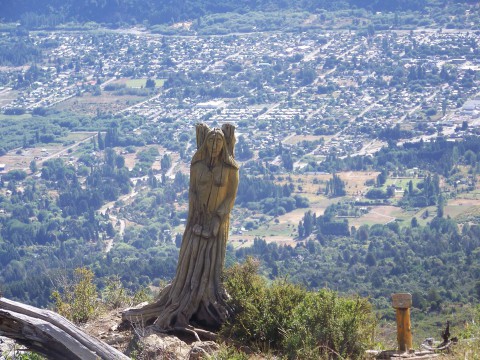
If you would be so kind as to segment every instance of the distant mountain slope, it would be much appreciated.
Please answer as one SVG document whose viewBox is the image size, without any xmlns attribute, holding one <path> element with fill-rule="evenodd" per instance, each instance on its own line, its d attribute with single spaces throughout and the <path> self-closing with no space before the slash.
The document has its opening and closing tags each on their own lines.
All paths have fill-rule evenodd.
<svg viewBox="0 0 480 360">
<path fill-rule="evenodd" d="M 387 1 L 377 0 L 342 0 L 338 1 L 316 0 L 305 0 L 292 2 L 285 0 L 227 0 L 221 1 L 209 0 L 80 0 L 0 0 L 0 21 L 17 21 L 34 16 L 40 16 L 48 19 L 55 23 L 69 21 L 90 21 L 108 23 L 140 23 L 146 20 L 153 24 L 167 23 L 189 19 L 195 19 L 207 14 L 230 12 L 244 13 L 250 11 L 260 11 L 297 10 L 316 11 L 321 9 L 332 10 L 355 8 L 364 8 L 370 11 L 396 11 L 421 10 L 426 6 L 441 6 L 447 3 L 475 2 L 471 0 L 391 0 Z"/>
</svg>

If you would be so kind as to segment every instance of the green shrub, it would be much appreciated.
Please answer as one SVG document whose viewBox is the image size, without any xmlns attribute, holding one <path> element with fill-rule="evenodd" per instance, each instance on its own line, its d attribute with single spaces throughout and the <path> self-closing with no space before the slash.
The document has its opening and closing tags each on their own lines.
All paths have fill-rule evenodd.
<svg viewBox="0 0 480 360">
<path fill-rule="evenodd" d="M 94 274 L 91 270 L 84 267 L 75 269 L 74 274 L 74 279 L 73 284 L 64 285 L 62 291 L 56 290 L 51 294 L 55 302 L 55 311 L 61 315 L 77 323 L 84 323 L 91 319 L 98 309 L 99 303 L 97 299 L 97 291 L 95 285 L 93 284 Z"/>
<path fill-rule="evenodd" d="M 114 276 L 108 280 L 105 288 L 102 293 L 102 300 L 104 305 L 109 309 L 116 309 L 134 306 L 145 301 L 151 300 L 151 297 L 148 292 L 146 288 L 142 288 L 135 293 L 134 294 L 130 291 L 124 287 L 118 276 Z"/>
<path fill-rule="evenodd" d="M 238 350 L 234 347 L 229 346 L 222 344 L 220 347 L 219 351 L 218 351 L 210 358 L 208 359 L 215 360 L 248 360 L 250 357 L 246 354 Z"/>
<path fill-rule="evenodd" d="M 460 340 L 458 345 L 454 346 L 452 350 L 453 356 L 456 359 L 480 359 L 480 305 L 477 305 L 473 310 L 471 317 L 471 321 L 465 323 L 464 328 L 460 331 L 459 336 Z"/>
<path fill-rule="evenodd" d="M 6 357 L 4 353 L 5 359 L 6 360 L 47 360 L 44 357 L 36 353 L 28 351 L 23 350 L 20 352 L 21 351 L 16 352 L 12 355 L 6 355 Z M 0 358 L 4 359 L 1 357 L 0 357 Z M 2 355 L 1 353 L 0 356 Z"/>
<path fill-rule="evenodd" d="M 339 297 L 336 293 L 330 290 L 324 289 L 318 292 L 309 292 L 302 302 L 293 312 L 291 328 L 287 331 L 284 344 L 289 359 L 317 359 L 323 357 L 358 358 L 362 357 L 368 345 L 372 344 L 375 325 L 375 320 L 370 303 L 365 299 L 360 298 L 352 299 Z"/>
<path fill-rule="evenodd" d="M 320 357 L 339 358 L 359 358 L 373 341 L 375 320 L 370 303 L 366 299 L 358 298 L 353 299 L 339 297 L 334 291 L 322 290 L 318 292 L 309 292 L 300 286 L 289 283 L 284 280 L 268 284 L 266 280 L 257 274 L 259 263 L 249 257 L 243 265 L 236 264 L 225 272 L 224 284 L 231 297 L 229 303 L 233 313 L 222 329 L 222 335 L 260 351 L 274 351 L 293 359 L 316 359 Z"/>
</svg>

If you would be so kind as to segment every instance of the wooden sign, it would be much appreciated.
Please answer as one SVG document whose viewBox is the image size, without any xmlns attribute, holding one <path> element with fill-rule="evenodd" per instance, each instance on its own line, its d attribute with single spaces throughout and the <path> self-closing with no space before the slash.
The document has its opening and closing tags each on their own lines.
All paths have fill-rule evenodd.
<svg viewBox="0 0 480 360">
<path fill-rule="evenodd" d="M 398 293 L 396 294 L 392 294 L 392 304 L 393 308 L 400 309 L 404 309 L 411 308 L 412 306 L 412 295 L 409 293 Z"/>
<path fill-rule="evenodd" d="M 412 338 L 410 316 L 410 309 L 412 305 L 412 295 L 409 293 L 399 293 L 395 294 L 392 294 L 392 305 L 396 310 L 397 332 L 397 339 L 400 352 L 401 351 L 408 351 L 413 348 L 412 343 L 413 343 Z"/>
</svg>

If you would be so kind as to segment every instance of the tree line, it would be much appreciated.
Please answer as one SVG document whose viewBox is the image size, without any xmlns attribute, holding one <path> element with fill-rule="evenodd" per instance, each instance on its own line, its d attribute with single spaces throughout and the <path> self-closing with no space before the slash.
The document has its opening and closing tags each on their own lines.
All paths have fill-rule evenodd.
<svg viewBox="0 0 480 360">
<path fill-rule="evenodd" d="M 374 12 L 381 11 L 419 11 L 430 5 L 434 4 L 434 0 L 393 0 L 389 1 L 345 0 L 333 2 L 325 0 L 290 2 L 282 0 L 264 0 L 260 1 L 250 0 L 239 1 L 227 0 L 220 2 L 209 0 L 156 1 L 152 0 L 145 1 L 135 0 L 102 1 L 98 0 L 64 1 L 60 7 L 57 0 L 50 0 L 39 2 L 31 0 L 3 0 L 2 5 L 2 17 L 7 21 L 15 21 L 22 20 L 23 23 L 33 27 L 41 26 L 47 28 L 70 21 L 109 23 L 113 24 L 130 23 L 140 23 L 146 20 L 153 24 L 160 24 L 195 19 L 201 16 L 218 13 L 243 13 L 247 11 L 278 11 L 283 10 L 302 11 L 341 10 L 361 8 Z M 457 2 L 470 2 L 465 0 Z"/>
<path fill-rule="evenodd" d="M 479 266 L 475 262 L 475 254 L 480 246 L 480 227 L 476 225 L 464 225 L 461 231 L 453 220 L 436 216 L 427 226 L 419 226 L 417 222 L 402 226 L 395 222 L 384 225 L 363 225 L 358 228 L 351 228 L 349 234 L 339 235 L 329 235 L 322 232 L 322 221 L 312 213 L 306 213 L 303 222 L 312 233 L 306 241 L 298 241 L 296 246 L 280 246 L 275 243 L 267 243 L 264 239 L 256 238 L 252 247 L 237 249 L 235 255 L 237 262 L 251 255 L 261 260 L 263 274 L 272 278 L 286 276 L 290 279 L 311 289 L 316 289 L 324 287 L 333 288 L 346 293 L 354 292 L 363 296 L 370 296 L 379 309 L 390 307 L 389 296 L 400 287 L 412 292 L 414 301 L 413 306 L 424 311 L 438 311 L 447 303 L 465 303 L 476 302 L 480 297 L 480 283 L 477 277 Z"/>
</svg>

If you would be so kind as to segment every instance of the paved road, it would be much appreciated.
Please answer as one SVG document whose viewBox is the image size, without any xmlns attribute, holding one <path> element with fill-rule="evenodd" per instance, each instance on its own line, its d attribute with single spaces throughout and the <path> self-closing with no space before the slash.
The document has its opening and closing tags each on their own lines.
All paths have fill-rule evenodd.
<svg viewBox="0 0 480 360">
<path fill-rule="evenodd" d="M 10 92 L 12 89 L 10 88 L 7 88 L 0 90 L 0 95 Z"/>
<path fill-rule="evenodd" d="M 134 188 L 131 193 L 124 195 L 120 197 L 115 201 L 110 202 L 103 205 L 98 211 L 102 215 L 106 215 L 108 210 L 110 220 L 114 226 L 118 223 L 120 227 L 117 233 L 121 236 L 123 236 L 125 231 L 126 225 L 126 220 L 118 216 L 111 214 L 111 212 L 115 207 L 115 203 L 118 201 L 125 202 L 130 200 L 134 198 L 139 194 Z M 110 252 L 113 247 L 114 243 L 114 239 L 112 238 L 106 240 L 106 244 L 105 251 L 106 253 Z M 130 179 L 135 187 L 138 181 L 144 181 L 148 179 L 148 176 L 143 176 Z M 173 171 L 175 167 L 178 162 L 174 162 L 166 174 L 167 177 L 172 177 Z"/>
</svg>

